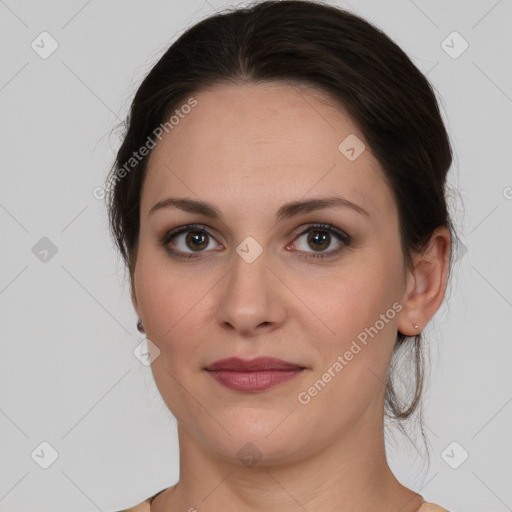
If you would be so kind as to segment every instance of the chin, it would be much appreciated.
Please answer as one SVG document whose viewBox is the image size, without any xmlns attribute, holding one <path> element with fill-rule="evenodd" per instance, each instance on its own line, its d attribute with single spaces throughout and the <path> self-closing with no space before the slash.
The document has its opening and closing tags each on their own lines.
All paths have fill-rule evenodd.
<svg viewBox="0 0 512 512">
<path fill-rule="evenodd" d="M 230 419 L 225 421 L 219 420 L 231 435 L 224 431 L 221 436 L 212 437 L 212 430 L 207 433 L 203 439 L 209 444 L 209 448 L 223 458 L 227 459 L 231 462 L 242 464 L 249 467 L 256 464 L 261 467 L 263 465 L 275 465 L 293 462 L 303 452 L 307 452 L 307 447 L 311 445 L 311 439 L 306 429 L 300 427 L 293 415 L 286 419 L 288 412 L 284 415 L 281 411 L 259 410 L 254 408 L 245 412 L 241 411 L 233 414 Z"/>
</svg>

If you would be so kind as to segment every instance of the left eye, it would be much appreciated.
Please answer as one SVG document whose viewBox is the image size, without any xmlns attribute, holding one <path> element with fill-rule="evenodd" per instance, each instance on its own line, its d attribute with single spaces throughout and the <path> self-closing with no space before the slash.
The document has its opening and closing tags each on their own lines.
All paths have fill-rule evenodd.
<svg viewBox="0 0 512 512">
<path fill-rule="evenodd" d="M 327 258 L 338 254 L 345 246 L 349 246 L 351 239 L 349 235 L 327 224 L 322 224 L 311 226 L 300 234 L 297 240 L 306 235 L 308 235 L 302 245 L 294 240 L 293 244 L 302 252 L 309 253 L 304 257 L 321 258 Z M 325 251 L 331 244 L 333 235 L 338 242 L 338 248 L 329 251 Z M 313 247 L 313 255 L 306 249 L 309 247 Z"/>
</svg>

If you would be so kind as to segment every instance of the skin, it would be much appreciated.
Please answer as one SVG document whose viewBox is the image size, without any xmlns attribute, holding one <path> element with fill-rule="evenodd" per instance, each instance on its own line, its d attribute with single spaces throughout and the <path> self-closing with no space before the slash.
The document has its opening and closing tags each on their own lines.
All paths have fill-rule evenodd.
<svg viewBox="0 0 512 512">
<path fill-rule="evenodd" d="M 397 331 L 412 336 L 421 330 L 440 307 L 445 291 L 451 236 L 446 228 L 437 229 L 425 254 L 415 255 L 413 270 L 406 268 L 400 246 L 397 209 L 392 192 L 368 146 L 356 160 L 350 162 L 337 148 L 350 133 L 365 141 L 352 119 L 317 89 L 282 83 L 218 85 L 194 95 L 199 104 L 157 144 L 151 155 L 142 192 L 140 235 L 132 277 L 132 301 L 148 337 L 161 352 L 151 365 L 158 391 L 178 422 L 180 453 L 180 481 L 153 500 L 152 511 L 186 510 L 291 511 L 301 510 L 414 512 L 422 505 L 422 497 L 400 484 L 391 471 L 386 460 L 383 431 L 385 384 Z M 261 393 L 241 393 L 218 384 L 203 367 L 219 359 L 234 356 L 250 359 L 262 355 L 276 357 L 308 367 L 300 376 Z M 357 335 L 374 324 L 397 301 L 402 307 L 307 405 L 298 402 L 298 393 L 311 387 L 351 345 Z M 276 222 L 274 213 L 286 202 L 325 196 L 343 197 L 367 211 L 367 217 L 349 208 L 330 208 L 302 214 Z M 181 233 L 168 246 L 197 256 L 190 260 L 172 258 L 158 241 L 171 229 L 194 223 L 205 224 L 209 233 L 201 253 Z M 318 251 L 303 232 L 311 223 L 330 223 L 354 239 L 346 248 L 333 234 L 320 251 L 327 254 L 341 247 L 341 252 L 329 259 L 307 259 Z M 222 212 L 223 221 L 171 207 L 147 214 L 155 203 L 169 197 L 185 197 L 211 202 Z M 236 249 L 247 236 L 253 237 L 264 250 L 251 264 L 238 255 Z M 262 457 L 254 466 L 245 465 L 236 453 L 250 441 Z"/>
</svg>

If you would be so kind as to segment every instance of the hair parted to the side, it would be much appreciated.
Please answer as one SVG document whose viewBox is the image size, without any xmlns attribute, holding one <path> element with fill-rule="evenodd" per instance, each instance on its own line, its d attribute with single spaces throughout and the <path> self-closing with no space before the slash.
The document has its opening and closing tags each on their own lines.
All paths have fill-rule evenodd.
<svg viewBox="0 0 512 512">
<path fill-rule="evenodd" d="M 456 234 L 449 215 L 445 195 L 447 174 L 452 161 L 452 150 L 432 86 L 401 49 L 381 30 L 354 14 L 320 1 L 286 0 L 266 0 L 241 8 L 231 8 L 207 17 L 184 32 L 166 51 L 142 82 L 134 97 L 126 123 L 124 138 L 106 182 L 108 210 L 112 236 L 129 271 L 131 285 L 137 254 L 141 192 L 149 155 L 143 158 L 120 179 L 116 173 L 148 139 L 159 125 L 166 122 L 173 112 L 201 90 L 215 85 L 272 82 L 308 85 L 323 92 L 350 115 L 363 135 L 368 148 L 381 165 L 398 207 L 402 251 L 408 269 L 412 268 L 412 255 L 424 251 L 436 227 L 446 226 L 455 240 Z M 421 333 L 410 338 L 397 331 L 395 352 L 406 350 L 411 356 L 414 370 L 411 376 L 412 397 L 407 404 L 398 395 L 393 376 L 395 364 L 393 359 L 386 385 L 385 414 L 405 433 L 400 424 L 419 408 L 421 425 L 421 401 L 424 377 L 424 357 Z M 448 278 L 451 274 L 453 250 L 449 263 Z"/>
</svg>

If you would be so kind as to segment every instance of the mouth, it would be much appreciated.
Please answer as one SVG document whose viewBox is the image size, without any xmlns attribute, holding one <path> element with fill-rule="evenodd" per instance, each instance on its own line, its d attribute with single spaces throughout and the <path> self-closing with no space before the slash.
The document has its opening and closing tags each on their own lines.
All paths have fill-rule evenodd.
<svg viewBox="0 0 512 512">
<path fill-rule="evenodd" d="M 219 383 L 233 390 L 248 392 L 260 392 L 278 385 L 287 381 L 301 374 L 306 368 L 306 367 L 279 359 L 268 357 L 262 357 L 250 360 L 245 360 L 238 358 L 231 358 L 219 360 L 204 369 Z"/>
</svg>

